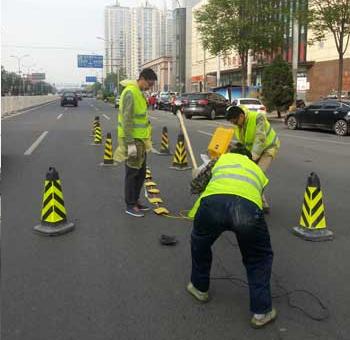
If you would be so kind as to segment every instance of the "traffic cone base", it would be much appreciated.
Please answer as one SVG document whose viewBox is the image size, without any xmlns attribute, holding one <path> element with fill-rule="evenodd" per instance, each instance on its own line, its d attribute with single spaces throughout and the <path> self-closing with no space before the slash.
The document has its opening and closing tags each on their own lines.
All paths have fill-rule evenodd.
<svg viewBox="0 0 350 340">
<path fill-rule="evenodd" d="M 304 196 L 304 199 L 301 211 L 301 218 L 300 216 L 299 226 L 292 228 L 293 235 L 294 234 L 305 240 L 312 241 L 325 241 L 333 239 L 333 233 L 327 229 L 322 193 L 319 179 L 316 173 L 311 173 L 308 178 L 307 185 Z"/>
<path fill-rule="evenodd" d="M 34 227 L 34 231 L 43 235 L 48 236 L 55 236 L 64 234 L 69 232 L 73 230 L 75 226 L 74 225 L 73 223 L 69 223 L 67 222 L 62 224 L 62 223 L 55 225 L 47 225 L 41 224 Z"/>
<path fill-rule="evenodd" d="M 322 229 L 310 230 L 303 227 L 293 227 L 292 230 L 293 234 L 305 240 L 310 241 L 320 242 L 321 241 L 333 240 L 334 237 L 333 232 L 327 229 Z"/>
</svg>

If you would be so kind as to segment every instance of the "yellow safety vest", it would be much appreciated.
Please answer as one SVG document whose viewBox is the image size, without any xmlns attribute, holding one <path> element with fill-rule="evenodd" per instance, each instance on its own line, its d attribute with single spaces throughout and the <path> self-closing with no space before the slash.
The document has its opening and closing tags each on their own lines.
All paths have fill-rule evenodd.
<svg viewBox="0 0 350 340">
<path fill-rule="evenodd" d="M 149 120 L 147 109 L 147 104 L 146 99 L 137 85 L 133 83 L 126 86 L 121 95 L 120 102 L 120 108 L 118 116 L 118 137 L 121 138 L 125 137 L 123 122 L 123 107 L 125 94 L 129 91 L 131 91 L 133 97 L 134 103 L 133 124 L 132 133 L 132 137 L 136 139 L 146 139 L 150 138 L 151 132 L 151 126 Z"/>
<path fill-rule="evenodd" d="M 212 177 L 205 190 L 198 199 L 189 213 L 188 216 L 193 218 L 199 208 L 201 199 L 208 196 L 218 194 L 230 194 L 242 197 L 256 204 L 262 210 L 262 194 L 263 190 L 268 183 L 268 180 L 261 168 L 247 157 L 239 154 L 231 153 L 221 155 L 212 170 Z"/>
<path fill-rule="evenodd" d="M 237 139 L 240 143 L 244 144 L 249 151 L 252 151 L 256 134 L 256 120 L 259 114 L 258 112 L 254 111 L 249 111 L 245 106 L 240 107 L 245 111 L 245 118 L 247 126 L 244 137 L 242 134 L 243 129 L 236 126 L 235 128 L 235 135 Z M 275 145 L 279 147 L 280 143 L 277 135 L 275 131 L 271 126 L 268 120 L 264 116 L 265 123 L 266 141 L 265 139 L 264 150 L 265 150 Z"/>
</svg>

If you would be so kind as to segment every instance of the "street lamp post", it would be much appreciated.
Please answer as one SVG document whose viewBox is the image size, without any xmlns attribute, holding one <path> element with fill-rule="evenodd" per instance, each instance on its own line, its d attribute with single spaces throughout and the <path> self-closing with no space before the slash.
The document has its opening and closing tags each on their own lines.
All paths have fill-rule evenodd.
<svg viewBox="0 0 350 340">
<path fill-rule="evenodd" d="M 21 79 L 20 82 L 21 86 L 19 87 L 23 87 L 23 80 L 21 76 L 21 60 L 26 57 L 29 57 L 29 54 L 25 54 L 25 55 L 20 56 L 14 55 L 9 56 L 16 59 L 17 59 L 18 65 L 18 73 Z"/>
<path fill-rule="evenodd" d="M 104 38 L 97 36 L 96 38 L 100 40 L 102 40 L 110 44 L 110 48 L 111 52 L 110 54 L 110 58 L 106 59 L 106 63 L 108 59 L 109 60 L 110 60 L 111 73 L 113 74 L 114 73 L 114 69 L 113 46 L 113 40 L 108 40 Z M 119 71 L 120 73 L 119 67 L 117 67 L 117 91 L 119 96 L 119 86 L 120 76 Z M 106 55 L 107 57 L 107 52 Z M 107 75 L 107 70 L 106 73 Z"/>
</svg>

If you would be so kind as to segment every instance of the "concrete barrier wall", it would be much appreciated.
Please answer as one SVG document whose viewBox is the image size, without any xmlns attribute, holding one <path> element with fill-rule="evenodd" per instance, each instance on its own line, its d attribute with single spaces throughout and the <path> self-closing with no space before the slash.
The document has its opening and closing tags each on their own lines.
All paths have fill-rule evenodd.
<svg viewBox="0 0 350 340">
<path fill-rule="evenodd" d="M 37 106 L 54 101 L 59 99 L 59 96 L 54 96 L 45 95 L 41 96 L 7 96 L 1 97 L 1 116 L 7 115 L 13 113 L 26 109 Z"/>
</svg>

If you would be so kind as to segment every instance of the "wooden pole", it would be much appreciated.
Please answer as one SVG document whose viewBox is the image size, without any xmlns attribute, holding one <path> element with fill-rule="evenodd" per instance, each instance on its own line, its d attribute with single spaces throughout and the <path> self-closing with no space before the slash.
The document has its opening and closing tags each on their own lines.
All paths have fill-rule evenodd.
<svg viewBox="0 0 350 340">
<path fill-rule="evenodd" d="M 176 114 L 180 122 L 180 125 L 188 148 L 192 163 L 194 168 L 198 168 L 197 163 L 195 158 L 194 155 L 191 144 L 184 121 L 182 114 L 180 110 L 179 111 L 178 109 Z"/>
</svg>

